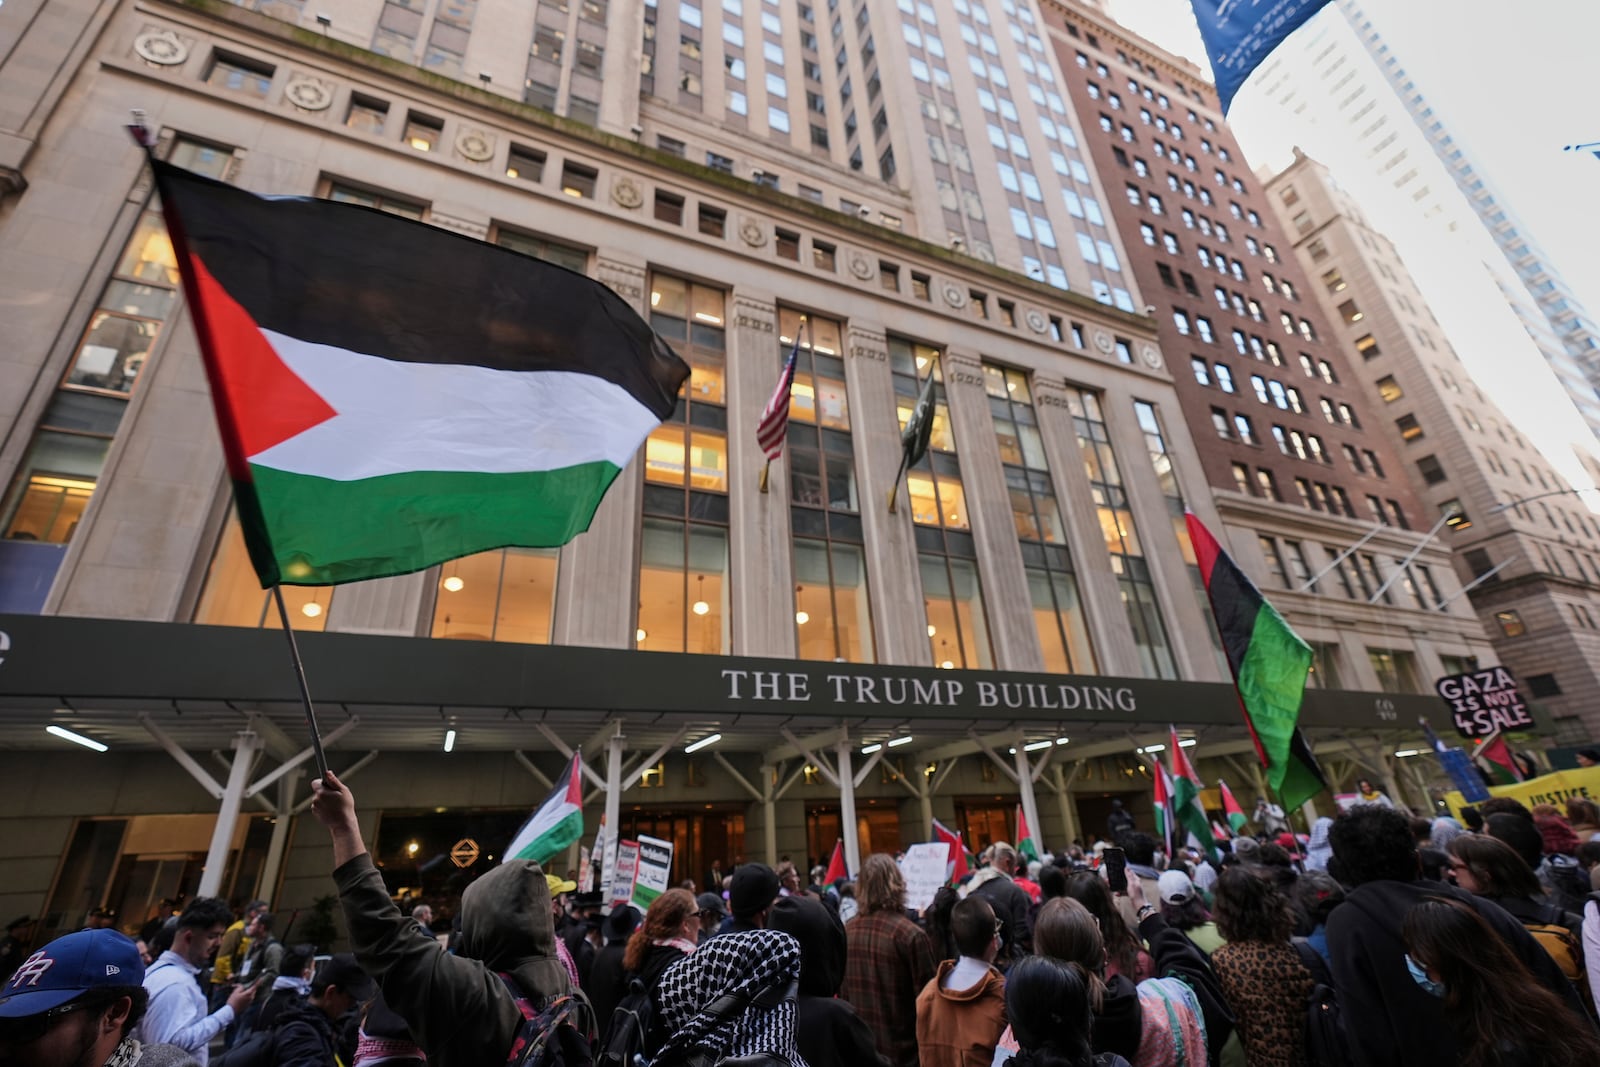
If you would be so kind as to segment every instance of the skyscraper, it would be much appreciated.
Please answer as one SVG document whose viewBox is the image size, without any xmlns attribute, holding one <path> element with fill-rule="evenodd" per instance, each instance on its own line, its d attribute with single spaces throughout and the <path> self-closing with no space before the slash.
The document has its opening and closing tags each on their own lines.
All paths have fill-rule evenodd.
<svg viewBox="0 0 1600 1067">
<path fill-rule="evenodd" d="M 1354 351 L 1308 293 L 1310 284 L 1291 250 L 1292 244 L 1198 69 L 1114 23 L 1097 5 L 1048 3 L 1050 33 L 1096 169 L 1112 193 L 1109 209 L 1123 235 L 1131 271 L 1155 319 L 1183 409 L 1235 555 L 1318 652 L 1315 684 L 1412 691 L 1464 660 L 1446 635 L 1475 629 L 1431 590 L 1449 563 L 1445 546 L 1430 542 L 1412 557 L 1434 517 L 1420 506 L 1354 375 Z M 1403 614 L 1430 637 L 1400 648 L 1393 621 Z"/>
<path fill-rule="evenodd" d="M 1362 358 L 1353 369 L 1383 427 L 1395 437 L 1404 459 L 1401 469 L 1431 513 L 1444 519 L 1439 538 L 1451 547 L 1458 572 L 1503 664 L 1514 672 L 1530 697 L 1551 709 L 1561 741 L 1582 742 L 1600 733 L 1600 522 L 1463 367 L 1393 245 L 1318 162 L 1303 155 L 1267 182 L 1268 197 L 1286 222 L 1304 217 L 1311 225 L 1295 229 L 1294 250 L 1312 281 L 1310 291 Z"/>
<path fill-rule="evenodd" d="M 1592 433 L 1600 431 L 1600 333 L 1456 133 L 1382 36 L 1382 28 L 1356 0 L 1337 0 L 1282 46 L 1254 76 L 1258 98 L 1294 124 L 1297 142 L 1357 194 L 1377 223 L 1394 238 L 1452 341 L 1470 365 L 1529 367 L 1537 354 L 1549 367 Z M 1525 391 L 1537 387 L 1519 368 Z M 1572 470 L 1570 457 L 1554 457 Z M 1545 405 L 1546 420 L 1558 416 Z"/>
</svg>

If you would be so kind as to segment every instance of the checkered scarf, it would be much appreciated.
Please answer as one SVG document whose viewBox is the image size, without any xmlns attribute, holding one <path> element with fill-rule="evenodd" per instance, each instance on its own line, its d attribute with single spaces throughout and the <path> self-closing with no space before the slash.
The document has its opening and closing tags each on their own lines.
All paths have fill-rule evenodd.
<svg viewBox="0 0 1600 1067">
<path fill-rule="evenodd" d="M 700 946 L 693 954 L 671 965 L 662 975 L 658 994 L 663 1019 L 671 1034 L 654 1062 L 669 1065 L 694 1054 L 706 1055 L 713 1062 L 723 1058 L 764 1054 L 778 1058 L 793 1067 L 808 1067 L 795 1046 L 796 1009 L 792 997 L 766 1009 L 748 1005 L 732 1019 L 720 1019 L 703 1010 L 724 994 L 738 994 L 752 999 L 772 987 L 798 981 L 801 962 L 799 944 L 792 936 L 778 931 L 760 930 L 718 936 Z"/>
</svg>

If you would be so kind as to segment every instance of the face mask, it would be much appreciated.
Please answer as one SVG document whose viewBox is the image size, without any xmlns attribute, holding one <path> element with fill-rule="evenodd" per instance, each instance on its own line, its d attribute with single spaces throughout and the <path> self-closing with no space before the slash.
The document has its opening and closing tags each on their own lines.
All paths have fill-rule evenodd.
<svg viewBox="0 0 1600 1067">
<path fill-rule="evenodd" d="M 1426 992 L 1433 996 L 1442 998 L 1445 994 L 1445 985 L 1429 978 L 1426 971 L 1408 954 L 1404 956 L 1407 969 L 1416 984 Z"/>
</svg>

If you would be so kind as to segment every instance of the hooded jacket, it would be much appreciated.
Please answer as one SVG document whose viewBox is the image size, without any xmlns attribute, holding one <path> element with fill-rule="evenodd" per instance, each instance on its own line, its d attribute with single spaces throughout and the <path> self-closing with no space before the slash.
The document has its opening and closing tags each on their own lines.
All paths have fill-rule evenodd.
<svg viewBox="0 0 1600 1067">
<path fill-rule="evenodd" d="M 460 933 L 454 955 L 441 950 L 436 940 L 395 906 L 369 854 L 363 853 L 334 871 L 353 950 L 363 970 L 376 980 L 388 1004 L 407 1021 L 432 1067 L 474 1067 L 505 1062 L 522 1022 L 522 1014 L 498 974 L 508 972 L 527 999 L 537 1005 L 551 996 L 577 994 L 556 954 L 551 901 L 545 876 L 537 864 L 520 860 L 501 864 L 468 886 L 462 896 Z"/>
<path fill-rule="evenodd" d="M 977 983 L 963 990 L 948 989 L 944 983 L 959 961 L 945 960 L 917 999 L 917 1038 L 921 1067 L 983 1067 L 992 1062 L 993 1052 L 1006 1028 L 1004 979 L 992 965 Z"/>
<path fill-rule="evenodd" d="M 1032 953 L 1032 936 L 1028 921 L 1032 906 L 1032 899 L 1014 880 L 996 867 L 990 866 L 982 869 L 969 881 L 962 891 L 962 897 L 980 896 L 990 904 L 998 920 L 1002 922 L 1003 943 L 997 963 L 1005 965 Z"/>
<path fill-rule="evenodd" d="M 841 922 L 824 904 L 807 896 L 782 897 L 770 907 L 767 928 L 788 933 L 801 945 L 801 969 L 797 1005 L 796 1046 L 809 1067 L 881 1067 L 885 1062 L 877 1051 L 873 1033 L 848 1002 L 837 997 L 844 978 L 847 955 L 847 939 Z"/>
<path fill-rule="evenodd" d="M 1422 990 L 1407 972 L 1401 929 L 1410 907 L 1427 898 L 1449 897 L 1472 905 L 1545 987 L 1563 997 L 1575 1011 L 1583 1011 L 1572 986 L 1548 954 L 1514 918 L 1494 903 L 1441 883 L 1378 880 L 1357 886 L 1329 916 L 1327 930 L 1332 970 L 1344 1019 L 1360 1022 L 1346 1029 L 1357 1063 L 1380 1067 L 1454 1067 L 1461 1061 L 1461 1050 L 1451 1025 L 1445 1020 L 1441 1000 Z"/>
<path fill-rule="evenodd" d="M 334 1026 L 323 1011 L 304 997 L 285 1005 L 278 1013 L 274 1022 L 274 1037 L 275 1067 L 324 1067 L 335 1062 L 337 1044 Z"/>
</svg>

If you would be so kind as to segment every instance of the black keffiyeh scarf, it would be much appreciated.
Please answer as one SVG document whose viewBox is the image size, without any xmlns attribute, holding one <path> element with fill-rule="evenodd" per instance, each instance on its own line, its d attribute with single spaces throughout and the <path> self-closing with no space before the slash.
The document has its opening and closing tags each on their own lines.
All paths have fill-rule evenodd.
<svg viewBox="0 0 1600 1067">
<path fill-rule="evenodd" d="M 694 1058 L 714 1062 L 723 1058 L 766 1054 L 794 1067 L 808 1067 L 795 1046 L 796 1011 L 793 997 L 765 998 L 771 1007 L 750 1003 L 774 987 L 785 988 L 798 981 L 801 961 L 798 941 L 788 934 L 767 929 L 717 936 L 668 968 L 661 977 L 658 996 L 664 1022 L 671 1035 L 653 1062 L 670 1065 Z M 728 994 L 745 998 L 741 1010 L 730 1018 L 722 1018 L 708 1010 L 714 1001 Z"/>
</svg>

